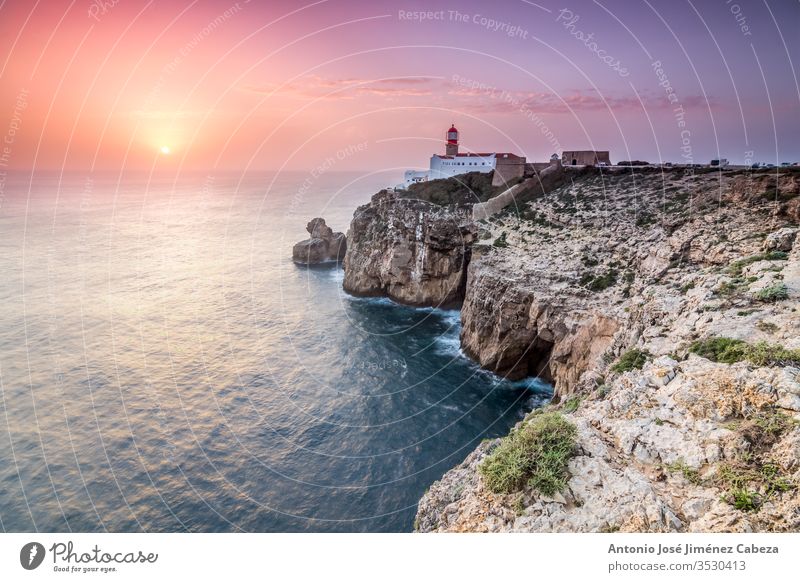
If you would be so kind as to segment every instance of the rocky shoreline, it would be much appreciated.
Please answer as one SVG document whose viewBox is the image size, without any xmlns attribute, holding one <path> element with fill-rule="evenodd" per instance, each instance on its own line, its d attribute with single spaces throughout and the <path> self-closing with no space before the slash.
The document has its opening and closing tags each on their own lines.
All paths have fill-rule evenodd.
<svg viewBox="0 0 800 582">
<path fill-rule="evenodd" d="M 791 170 L 775 172 L 726 171 L 700 172 L 677 169 L 584 170 L 520 203 L 480 221 L 471 220 L 470 204 L 437 204 L 384 190 L 357 211 L 348 234 L 344 289 L 358 295 L 383 295 L 410 305 L 461 305 L 461 348 L 483 367 L 512 379 L 538 374 L 553 381 L 556 395 L 547 409 L 556 411 L 576 427 L 576 442 L 567 464 L 564 487 L 549 496 L 529 485 L 501 494 L 488 488 L 480 466 L 505 439 L 486 442 L 431 487 L 418 504 L 418 531 L 800 531 L 800 301 L 800 243 L 796 243 L 800 213 L 800 173 Z M 535 419 L 536 411 L 517 427 L 519 431 Z"/>
</svg>

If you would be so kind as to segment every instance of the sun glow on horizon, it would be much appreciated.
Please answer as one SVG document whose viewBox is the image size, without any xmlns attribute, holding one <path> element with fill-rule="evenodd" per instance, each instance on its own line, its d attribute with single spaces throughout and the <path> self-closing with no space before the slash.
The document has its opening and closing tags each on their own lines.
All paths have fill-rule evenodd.
<svg viewBox="0 0 800 582">
<path fill-rule="evenodd" d="M 170 147 L 165 145 L 160 146 L 160 150 L 161 154 L 165 155 L 169 155 L 171 151 Z"/>
</svg>

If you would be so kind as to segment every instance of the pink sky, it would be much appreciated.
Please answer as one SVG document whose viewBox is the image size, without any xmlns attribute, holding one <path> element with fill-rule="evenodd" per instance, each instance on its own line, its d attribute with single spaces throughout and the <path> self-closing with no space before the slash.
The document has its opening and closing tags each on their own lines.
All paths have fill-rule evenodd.
<svg viewBox="0 0 800 582">
<path fill-rule="evenodd" d="M 7 1 L 0 3 L 0 130 L 4 139 L 0 169 L 187 169 L 306 170 L 335 157 L 337 170 L 369 170 L 426 166 L 430 153 L 442 150 L 444 132 L 452 121 L 460 128 L 464 149 L 517 152 L 540 161 L 563 149 L 611 149 L 612 160 L 635 159 L 678 161 L 688 152 L 695 163 L 715 157 L 769 162 L 800 161 L 800 92 L 793 66 L 800 65 L 800 3 L 739 1 L 737 14 L 728 3 L 577 1 L 563 14 L 564 4 L 522 2 L 323 2 L 133 1 Z M 423 9 L 437 13 L 423 22 L 407 15 Z"/>
</svg>

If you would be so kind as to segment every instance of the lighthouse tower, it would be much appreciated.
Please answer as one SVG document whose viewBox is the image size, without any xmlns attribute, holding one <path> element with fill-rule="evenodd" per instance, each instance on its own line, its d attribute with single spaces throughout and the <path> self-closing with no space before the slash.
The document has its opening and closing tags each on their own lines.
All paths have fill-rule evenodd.
<svg viewBox="0 0 800 582">
<path fill-rule="evenodd" d="M 447 156 L 456 156 L 458 153 L 458 131 L 453 124 L 447 132 L 446 137 L 447 138 L 446 145 L 446 150 L 445 152 Z"/>
</svg>

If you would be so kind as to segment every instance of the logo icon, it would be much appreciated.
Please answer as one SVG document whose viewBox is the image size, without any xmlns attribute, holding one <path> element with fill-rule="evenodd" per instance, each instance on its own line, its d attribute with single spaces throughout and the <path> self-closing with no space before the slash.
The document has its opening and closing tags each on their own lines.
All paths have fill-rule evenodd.
<svg viewBox="0 0 800 582">
<path fill-rule="evenodd" d="M 20 552 L 20 562 L 23 568 L 27 570 L 33 570 L 40 566 L 44 559 L 45 555 L 45 549 L 43 545 L 37 542 L 29 542 L 23 546 Z"/>
</svg>

